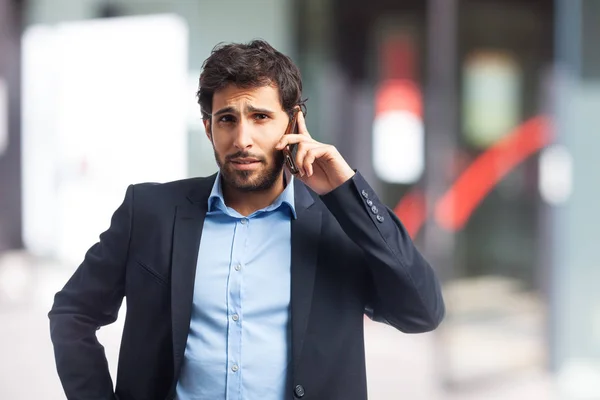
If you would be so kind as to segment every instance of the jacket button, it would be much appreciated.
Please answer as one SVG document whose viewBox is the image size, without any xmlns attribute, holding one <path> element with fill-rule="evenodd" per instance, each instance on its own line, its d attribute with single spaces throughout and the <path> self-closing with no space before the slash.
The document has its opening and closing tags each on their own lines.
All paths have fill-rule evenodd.
<svg viewBox="0 0 600 400">
<path fill-rule="evenodd" d="M 369 198 L 366 202 L 369 207 L 373 206 L 373 203 Z"/>
<path fill-rule="evenodd" d="M 372 206 L 371 209 L 371 210 L 374 214 L 378 214 L 378 208 L 376 206 Z"/>
<path fill-rule="evenodd" d="M 365 199 L 369 197 L 368 192 L 367 194 L 366 190 L 362 190 L 361 195 L 362 193 L 362 195 Z"/>
<path fill-rule="evenodd" d="M 378 222 L 382 223 L 384 221 L 384 217 L 380 215 L 376 215 L 378 216 L 376 217 L 378 221 Z"/>
<path fill-rule="evenodd" d="M 296 385 L 294 391 L 294 393 L 295 397 L 300 398 L 301 398 L 305 395 L 305 391 L 302 385 Z"/>
</svg>

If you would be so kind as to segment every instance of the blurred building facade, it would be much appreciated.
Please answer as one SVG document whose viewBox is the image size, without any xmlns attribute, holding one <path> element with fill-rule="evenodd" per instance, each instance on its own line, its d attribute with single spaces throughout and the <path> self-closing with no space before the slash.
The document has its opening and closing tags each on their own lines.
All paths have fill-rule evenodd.
<svg viewBox="0 0 600 400">
<path fill-rule="evenodd" d="M 369 0 L 154 1 L 0 0 L 0 21 L 5 28 L 0 39 L 0 108 L 4 83 L 8 107 L 4 148 L 0 131 L 0 250 L 23 246 L 22 203 L 34 209 L 46 201 L 21 190 L 21 104 L 20 67 L 15 57 L 20 54 L 21 31 L 99 18 L 173 14 L 187 26 L 187 71 L 183 71 L 191 107 L 201 65 L 215 43 L 263 38 L 294 58 L 303 72 L 308 108 L 308 127 L 317 139 L 336 144 L 350 163 L 367 177 L 385 202 L 398 213 L 443 278 L 449 313 L 437 336 L 436 360 L 439 380 L 449 387 L 467 386 L 533 368 L 547 369 L 555 373 L 566 398 L 600 398 L 600 295 L 593 284 L 600 281 L 597 228 L 600 224 L 598 171 L 600 162 L 594 153 L 600 142 L 597 126 L 600 107 L 600 2 L 596 0 Z M 185 114 L 186 174 L 190 176 L 211 174 L 216 168 L 198 114 Z"/>
</svg>

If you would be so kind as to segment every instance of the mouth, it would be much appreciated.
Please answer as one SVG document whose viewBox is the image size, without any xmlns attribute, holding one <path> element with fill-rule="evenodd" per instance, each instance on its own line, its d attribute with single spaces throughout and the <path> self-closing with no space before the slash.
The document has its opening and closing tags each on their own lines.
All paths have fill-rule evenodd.
<svg viewBox="0 0 600 400">
<path fill-rule="evenodd" d="M 255 168 L 259 166 L 261 162 L 260 160 L 251 158 L 238 158 L 230 160 L 230 162 L 234 168 L 240 170 L 250 170 Z"/>
</svg>

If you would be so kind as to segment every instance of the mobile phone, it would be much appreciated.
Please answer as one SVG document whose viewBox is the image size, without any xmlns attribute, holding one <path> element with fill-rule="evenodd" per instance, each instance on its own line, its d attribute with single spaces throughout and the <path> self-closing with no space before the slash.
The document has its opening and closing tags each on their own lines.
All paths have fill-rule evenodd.
<svg viewBox="0 0 600 400">
<path fill-rule="evenodd" d="M 296 175 L 300 172 L 295 162 L 295 158 L 297 153 L 297 144 L 286 145 L 283 150 L 284 158 L 285 163 L 292 174 Z M 294 109 L 286 130 L 284 134 L 297 134 L 297 125 L 298 113 L 302 111 L 299 109 Z"/>
</svg>

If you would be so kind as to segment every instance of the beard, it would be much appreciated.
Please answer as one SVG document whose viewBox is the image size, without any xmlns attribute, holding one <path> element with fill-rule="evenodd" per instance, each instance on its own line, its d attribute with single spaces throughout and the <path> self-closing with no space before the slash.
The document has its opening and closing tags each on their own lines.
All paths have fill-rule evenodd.
<svg viewBox="0 0 600 400">
<path fill-rule="evenodd" d="M 256 192 L 269 190 L 274 186 L 284 167 L 284 156 L 282 151 L 274 151 L 270 165 L 264 157 L 258 157 L 247 152 L 242 151 L 226 156 L 224 161 L 213 147 L 216 162 L 220 170 L 224 183 L 236 190 L 243 192 Z M 230 160 L 236 158 L 257 158 L 260 162 L 262 167 L 255 170 L 238 170 L 232 167 Z"/>
</svg>

